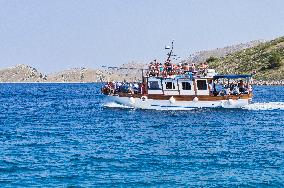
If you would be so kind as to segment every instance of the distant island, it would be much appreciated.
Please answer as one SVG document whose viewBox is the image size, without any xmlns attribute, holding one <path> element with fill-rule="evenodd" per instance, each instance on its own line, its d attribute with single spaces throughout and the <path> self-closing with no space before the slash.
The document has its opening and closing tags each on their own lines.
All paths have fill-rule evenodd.
<svg viewBox="0 0 284 188">
<path fill-rule="evenodd" d="M 266 85 L 284 85 L 284 37 L 280 37 L 270 41 L 253 41 L 243 44 L 234 45 L 223 48 L 219 48 L 212 50 L 197 52 L 191 55 L 180 62 L 195 63 L 197 64 L 206 61 L 210 67 L 215 69 L 220 73 L 224 73 L 228 74 L 232 73 L 239 74 L 248 74 L 255 73 L 255 84 Z M 46 83 L 78 83 L 100 82 L 113 81 L 125 81 L 132 82 L 141 80 L 141 70 L 139 69 L 147 68 L 147 63 L 132 62 L 116 67 L 104 67 L 97 69 L 81 67 L 82 68 L 75 68 L 59 72 L 46 75 L 40 72 L 36 69 L 27 65 L 22 64 L 0 70 L 0 82 L 5 83 L 29 83 L 33 82 Z M 161 63 L 164 60 L 160 60 Z"/>
</svg>

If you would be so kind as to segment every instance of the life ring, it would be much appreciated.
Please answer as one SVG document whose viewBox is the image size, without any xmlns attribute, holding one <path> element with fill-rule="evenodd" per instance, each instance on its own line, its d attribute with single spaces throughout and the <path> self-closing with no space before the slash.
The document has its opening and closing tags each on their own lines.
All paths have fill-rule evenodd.
<svg viewBox="0 0 284 188">
<path fill-rule="evenodd" d="M 142 96 L 141 99 L 143 101 L 147 101 L 148 97 L 147 99 L 147 96 Z"/>
</svg>

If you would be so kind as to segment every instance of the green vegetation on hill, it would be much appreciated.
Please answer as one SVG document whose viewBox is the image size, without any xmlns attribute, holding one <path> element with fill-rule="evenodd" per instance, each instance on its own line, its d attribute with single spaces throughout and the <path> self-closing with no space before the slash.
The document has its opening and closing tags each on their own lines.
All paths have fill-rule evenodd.
<svg viewBox="0 0 284 188">
<path fill-rule="evenodd" d="M 267 42 L 262 43 L 254 47 L 249 48 L 233 53 L 221 58 L 211 57 L 206 60 L 211 68 L 216 69 L 219 73 L 232 74 L 250 74 L 256 72 L 253 78 L 260 80 L 284 80 L 284 37 L 281 37 L 274 40 Z"/>
</svg>

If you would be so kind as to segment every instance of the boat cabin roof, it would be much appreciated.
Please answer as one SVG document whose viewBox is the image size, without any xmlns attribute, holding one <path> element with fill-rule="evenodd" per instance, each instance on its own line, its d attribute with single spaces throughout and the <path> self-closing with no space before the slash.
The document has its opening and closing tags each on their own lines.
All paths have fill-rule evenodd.
<svg viewBox="0 0 284 188">
<path fill-rule="evenodd" d="M 251 75 L 243 75 L 232 74 L 228 75 L 217 75 L 213 76 L 214 81 L 216 79 L 224 78 L 231 79 L 246 78 L 250 78 L 253 76 Z"/>
</svg>

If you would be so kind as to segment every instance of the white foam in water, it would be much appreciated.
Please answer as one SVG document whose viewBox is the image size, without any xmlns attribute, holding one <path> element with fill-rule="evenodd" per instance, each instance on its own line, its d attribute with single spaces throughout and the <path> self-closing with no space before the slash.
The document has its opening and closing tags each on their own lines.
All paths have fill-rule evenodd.
<svg viewBox="0 0 284 188">
<path fill-rule="evenodd" d="M 187 111 L 196 109 L 194 108 L 185 108 L 179 107 L 181 108 L 158 108 L 153 110 L 162 111 Z"/>
<path fill-rule="evenodd" d="M 110 103 L 107 103 L 103 105 L 104 107 L 113 108 L 132 108 L 134 107 L 127 106 L 113 102 L 108 102 Z"/>
<path fill-rule="evenodd" d="M 284 102 L 269 102 L 267 103 L 255 103 L 247 105 L 241 108 L 244 108 L 242 109 L 253 110 L 284 110 Z"/>
<path fill-rule="evenodd" d="M 284 102 L 268 102 L 266 103 L 255 103 L 249 104 L 245 106 L 242 107 L 242 109 L 251 110 L 284 110 Z M 104 107 L 113 108 L 120 108 L 133 109 L 133 107 L 128 106 L 120 104 L 113 102 L 109 102 L 103 105 Z M 184 110 L 192 110 L 195 108 L 167 108 L 161 109 L 163 108 L 158 108 L 154 110 L 162 110 L 160 111 L 168 110 L 172 111 L 175 110 L 179 111 Z"/>
<path fill-rule="evenodd" d="M 105 104 L 103 104 L 103 107 L 112 108 L 119 108 L 134 109 L 134 107 L 132 107 L 116 103 L 117 102 L 109 102 Z M 195 108 L 185 108 L 179 107 L 181 108 L 176 107 L 174 108 L 157 108 L 152 110 L 165 111 L 175 111 L 173 110 L 179 111 L 192 110 Z"/>
</svg>

